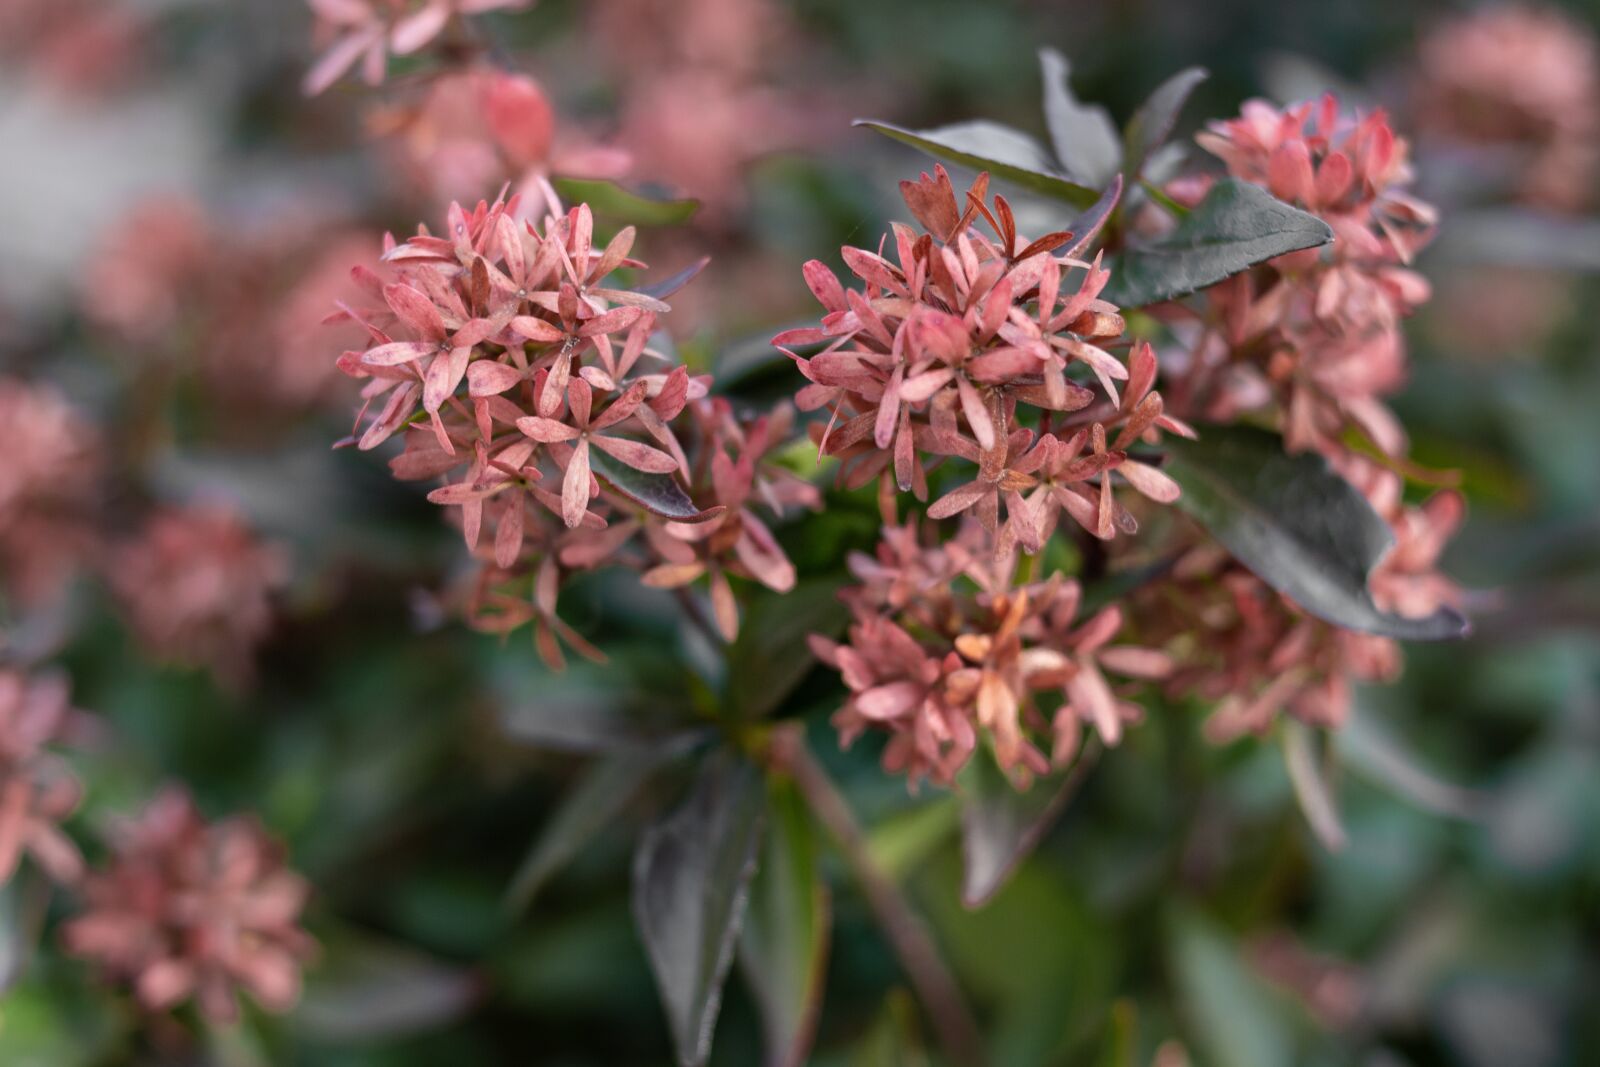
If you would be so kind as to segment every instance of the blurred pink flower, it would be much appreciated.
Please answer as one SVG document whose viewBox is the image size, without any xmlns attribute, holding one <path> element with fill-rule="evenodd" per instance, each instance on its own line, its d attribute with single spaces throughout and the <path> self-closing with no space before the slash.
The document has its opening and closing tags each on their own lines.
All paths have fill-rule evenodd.
<svg viewBox="0 0 1600 1067">
<path fill-rule="evenodd" d="M 193 312 L 198 291 L 203 287 L 216 256 L 213 231 L 203 207 L 187 196 L 161 193 L 138 202 L 101 236 L 85 270 L 80 300 L 84 316 L 94 324 L 133 344 L 152 345 L 166 341 L 183 314 Z"/>
<path fill-rule="evenodd" d="M 68 953 L 95 963 L 110 980 L 130 982 L 144 1009 L 161 1012 L 193 998 L 207 1018 L 224 1023 L 238 1017 L 237 991 L 247 991 L 267 1012 L 286 1012 L 299 999 L 301 967 L 315 946 L 297 923 L 309 889 L 303 878 L 285 868 L 282 851 L 253 818 L 236 817 L 208 825 L 185 792 L 171 787 L 158 795 L 140 815 L 115 825 L 107 867 L 90 873 L 83 886 L 84 911 L 64 925 L 61 938 Z"/>
<path fill-rule="evenodd" d="M 241 684 L 250 678 L 255 647 L 267 634 L 273 623 L 272 595 L 289 580 L 288 556 L 279 546 L 262 543 L 234 511 L 212 505 L 159 511 L 146 524 L 139 537 L 112 550 L 106 576 L 142 646 L 156 659 L 189 667 L 205 667 L 227 684 Z"/>
<path fill-rule="evenodd" d="M 1523 152 L 1519 167 L 1520 196 L 1532 203 L 1562 210 L 1581 209 L 1593 200 L 1595 176 L 1600 169 L 1600 48 L 1591 29 L 1557 8 L 1516 5 L 1482 7 L 1438 24 L 1421 40 L 1413 87 L 1414 120 L 1420 130 L 1450 140 Z"/>
<path fill-rule="evenodd" d="M 480 14 L 495 10 L 520 10 L 531 6 L 534 0 L 306 0 L 315 17 L 315 41 L 327 49 L 308 71 L 301 87 L 307 96 L 320 94 L 360 62 L 364 80 L 371 85 L 380 84 L 385 78 L 388 54 L 403 56 L 419 52 L 442 33 L 453 17 Z"/>
<path fill-rule="evenodd" d="M 379 136 L 392 137 L 406 168 L 441 201 L 476 198 L 509 182 L 519 206 L 518 218 L 538 220 L 547 210 L 560 213 L 559 203 L 549 184 L 552 177 L 617 178 L 632 164 L 627 152 L 586 141 L 563 124 L 558 127 L 551 104 L 543 88 L 531 78 L 484 65 L 442 75 L 428 82 L 415 101 L 391 104 L 375 112 L 369 125 Z"/>
<path fill-rule="evenodd" d="M 145 56 L 146 17 L 134 5 L 116 0 L 8 0 L 0 6 L 0 58 L 13 62 L 57 88 L 93 96 L 105 94 L 127 81 Z"/>
<path fill-rule="evenodd" d="M 0 668 L 0 886 L 12 878 L 24 853 L 30 855 L 50 878 L 61 883 L 75 882 L 82 872 L 82 858 L 75 846 L 58 825 L 77 808 L 83 789 L 64 761 L 45 747 L 60 742 L 69 720 L 75 713 L 68 703 L 66 678 L 58 674 L 29 675 L 14 669 Z"/>
<path fill-rule="evenodd" d="M 0 377 L 0 452 L 6 457 L 0 465 L 0 575 L 5 591 L 25 607 L 49 599 L 94 549 L 94 535 L 91 523 L 100 471 L 99 434 L 54 388 Z"/>
</svg>

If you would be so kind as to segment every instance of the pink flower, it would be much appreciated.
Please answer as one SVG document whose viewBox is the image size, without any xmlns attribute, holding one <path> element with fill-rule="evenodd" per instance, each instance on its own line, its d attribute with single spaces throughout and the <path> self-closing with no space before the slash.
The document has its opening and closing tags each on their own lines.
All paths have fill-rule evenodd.
<svg viewBox="0 0 1600 1067">
<path fill-rule="evenodd" d="M 381 84 L 385 76 L 388 52 L 402 57 L 419 51 L 440 35 L 454 16 L 479 14 L 495 10 L 520 10 L 531 6 L 533 0 L 306 0 L 316 19 L 315 35 L 328 48 L 306 74 L 302 88 L 307 96 L 319 95 L 360 62 L 364 79 L 371 85 Z"/>
<path fill-rule="evenodd" d="M 1514 179 L 1521 197 L 1531 203 L 1563 210 L 1581 209 L 1592 200 L 1595 174 L 1600 165 L 1600 50 L 1592 29 L 1553 7 L 1501 5 L 1484 7 L 1438 24 L 1424 37 L 1418 51 L 1413 90 L 1416 123 L 1421 130 L 1452 141 L 1519 152 Z"/>
<path fill-rule="evenodd" d="M 60 741 L 75 713 L 68 703 L 65 678 L 54 674 L 30 676 L 16 670 L 0 669 L 0 886 L 11 880 L 24 853 L 32 857 L 50 878 L 62 883 L 75 882 L 82 872 L 82 858 L 73 842 L 60 830 L 60 823 L 76 809 L 83 793 L 81 785 L 63 760 L 46 747 Z"/>
<path fill-rule="evenodd" d="M 54 388 L 0 377 L 0 450 L 6 458 L 0 465 L 0 575 L 6 592 L 25 607 L 52 598 L 93 549 L 92 513 L 100 471 L 99 434 Z"/>
<path fill-rule="evenodd" d="M 83 887 L 84 911 L 64 925 L 62 936 L 67 953 L 94 962 L 110 980 L 129 982 L 146 1010 L 163 1011 L 193 998 L 208 1018 L 225 1023 L 237 1017 L 236 991 L 247 991 L 266 1011 L 282 1013 L 294 1005 L 300 993 L 300 968 L 315 946 L 297 923 L 308 891 L 305 881 L 284 866 L 282 852 L 253 819 L 237 817 L 208 825 L 185 792 L 172 787 L 158 795 L 140 815 L 115 826 L 108 866 L 89 875 Z"/>
<path fill-rule="evenodd" d="M 1172 659 L 1158 650 L 1111 643 L 1123 627 L 1123 613 L 1114 605 L 1081 622 L 1077 618 L 1082 593 L 1076 582 L 1056 576 L 1045 582 L 1018 583 L 1014 551 L 995 552 L 992 535 L 973 522 L 952 540 L 941 543 L 911 525 L 887 528 L 875 559 L 853 556 L 849 565 L 862 582 L 842 594 L 857 619 L 843 645 L 813 636 L 812 651 L 839 672 L 852 694 L 834 720 L 845 745 L 869 729 L 889 732 L 885 768 L 948 785 L 984 740 L 1000 766 L 1023 787 L 1032 775 L 1070 764 L 1079 750 L 1082 723 L 1090 723 L 1109 746 L 1120 742 L 1125 724 L 1141 720 L 1142 710 L 1115 690 L 1104 674 L 1146 680 L 1165 678 L 1172 669 Z"/>
<path fill-rule="evenodd" d="M 484 65 L 434 77 L 412 98 L 380 109 L 370 124 L 378 133 L 391 137 L 398 156 L 419 184 L 431 189 L 443 201 L 470 196 L 510 183 L 518 205 L 517 218 L 537 220 L 546 212 L 562 213 L 550 181 L 551 177 L 617 178 L 631 167 L 631 157 L 623 150 L 589 142 L 563 125 L 558 129 L 546 91 L 532 78 Z"/>
<path fill-rule="evenodd" d="M 1402 429 L 1380 400 L 1404 382 L 1404 345 L 1398 321 L 1430 296 L 1427 282 L 1407 267 L 1414 254 L 1431 238 L 1437 218 L 1432 208 L 1402 191 L 1410 176 L 1407 143 L 1395 135 L 1381 111 L 1352 119 L 1343 117 L 1332 95 L 1281 111 L 1261 101 L 1247 101 L 1240 118 L 1211 124 L 1196 140 L 1226 163 L 1231 175 L 1265 185 L 1274 195 L 1322 217 L 1336 233 L 1332 249 L 1294 253 L 1207 290 L 1216 334 L 1205 334 L 1179 392 L 1195 410 L 1216 419 L 1232 418 L 1267 395 L 1278 398 L 1289 448 L 1337 451 L 1341 432 L 1354 423 L 1389 453 L 1398 454 L 1406 446 Z"/>
<path fill-rule="evenodd" d="M 942 518 L 983 501 L 982 520 L 992 529 L 1001 498 L 1010 502 L 1008 528 L 1030 552 L 1039 548 L 1041 522 L 1016 516 L 1029 510 L 1021 494 L 1037 484 L 1033 474 L 1052 455 L 1058 426 L 1063 437 L 1098 421 L 1102 454 L 1106 429 L 1129 426 L 1128 441 L 1142 436 L 1163 416 L 1160 395 L 1149 392 L 1154 380 L 1153 357 L 1141 346 L 1137 396 L 1124 406 L 1117 383 L 1130 381 L 1129 367 L 1100 347 L 1122 334 L 1124 324 L 1115 307 L 1099 298 L 1109 272 L 1079 256 L 1092 236 L 1055 233 L 1030 241 L 1019 235 L 1005 197 L 986 203 L 987 175 L 981 175 L 961 205 L 944 170 L 936 167 L 935 176 L 902 183 L 902 196 L 926 233 L 895 224 L 894 259 L 859 248 L 844 248 L 843 258 L 864 289 L 847 291 L 827 267 L 816 260 L 805 266 L 805 279 L 826 313 L 820 327 L 790 330 L 774 338 L 811 383 L 796 398 L 802 410 L 832 407 L 831 420 L 814 431 L 823 454 L 841 457 L 840 482 L 852 488 L 879 476 L 887 499 L 888 479 L 925 500 L 928 457 L 954 456 L 980 464 L 979 478 L 932 505 L 929 515 Z M 1033 431 L 1021 429 L 1019 404 L 1039 409 L 1040 442 L 1029 452 Z M 1170 499 L 1173 486 L 1139 471 L 1145 487 Z M 804 358 L 791 349 L 818 345 L 823 350 Z M 1074 289 L 1064 285 L 1072 269 L 1082 271 Z M 1109 524 L 1097 520 L 1090 529 L 1110 537 Z M 1095 469 L 1099 474 L 1125 458 L 1117 455 Z M 980 219 L 989 226 L 993 239 L 976 229 Z M 1069 414 L 1099 405 L 1080 419 Z M 1080 370 L 1084 385 L 1067 375 Z"/>
<path fill-rule="evenodd" d="M 265 637 L 273 622 L 272 595 L 288 581 L 288 559 L 280 547 L 262 543 L 237 514 L 225 508 L 207 506 L 160 511 L 151 518 L 137 539 L 117 547 L 110 556 L 107 578 L 141 644 L 155 659 L 191 667 L 206 667 L 226 683 L 241 684 L 250 677 L 255 646 Z"/>
</svg>

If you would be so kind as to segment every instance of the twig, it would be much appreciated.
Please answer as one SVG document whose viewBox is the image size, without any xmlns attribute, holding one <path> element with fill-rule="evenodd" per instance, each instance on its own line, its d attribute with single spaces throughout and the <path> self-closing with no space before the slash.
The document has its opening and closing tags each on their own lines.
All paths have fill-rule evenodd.
<svg viewBox="0 0 1600 1067">
<path fill-rule="evenodd" d="M 878 865 L 860 828 L 842 795 L 807 749 L 797 726 L 779 729 L 772 738 L 771 753 L 775 762 L 792 776 L 803 798 L 835 841 L 865 895 L 868 904 L 922 1004 L 941 1045 L 953 1062 L 969 1067 L 977 1067 L 986 1061 L 979 1030 L 957 983 L 943 961 L 927 929 L 897 885 Z"/>
</svg>

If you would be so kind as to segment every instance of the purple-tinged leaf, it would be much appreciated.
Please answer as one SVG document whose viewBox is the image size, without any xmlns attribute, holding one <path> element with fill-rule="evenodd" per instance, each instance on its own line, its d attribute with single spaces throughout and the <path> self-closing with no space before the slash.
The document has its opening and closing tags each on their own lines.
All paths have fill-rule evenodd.
<svg viewBox="0 0 1600 1067">
<path fill-rule="evenodd" d="M 592 471 L 605 485 L 656 515 L 680 522 L 695 523 L 713 518 L 725 510 L 720 506 L 704 510 L 698 509 L 674 475 L 649 473 L 636 470 L 602 452 L 596 451 L 589 457 Z"/>
</svg>

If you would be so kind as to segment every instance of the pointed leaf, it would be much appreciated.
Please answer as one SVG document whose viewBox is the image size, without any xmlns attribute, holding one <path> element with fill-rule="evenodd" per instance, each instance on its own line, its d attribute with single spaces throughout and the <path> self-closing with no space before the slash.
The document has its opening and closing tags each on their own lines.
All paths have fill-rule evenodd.
<svg viewBox="0 0 1600 1067">
<path fill-rule="evenodd" d="M 1332 231 L 1324 221 L 1277 200 L 1260 187 L 1231 178 L 1216 183 L 1202 202 L 1169 233 L 1156 242 L 1127 249 L 1116 263 L 1104 298 L 1125 308 L 1135 308 L 1189 294 L 1279 255 L 1332 242 Z"/>
<path fill-rule="evenodd" d="M 1044 90 L 1044 112 L 1056 158 L 1064 172 L 1083 184 L 1097 189 L 1119 172 L 1122 164 L 1122 145 L 1115 125 L 1104 107 L 1080 103 L 1070 88 L 1070 63 L 1063 54 L 1053 48 L 1043 48 L 1039 54 Z"/>
<path fill-rule="evenodd" d="M 1442 608 L 1428 618 L 1412 619 L 1384 613 L 1372 602 L 1366 576 L 1393 544 L 1392 532 L 1361 494 L 1330 469 L 1325 459 L 1311 452 L 1288 456 L 1278 435 L 1250 427 L 1206 426 L 1196 442 L 1168 436 L 1169 460 L 1165 470 L 1183 487 L 1177 505 L 1195 518 L 1247 568 L 1316 617 L 1349 629 L 1412 640 L 1439 640 L 1463 636 L 1468 628 L 1465 619 L 1452 609 Z"/>
<path fill-rule="evenodd" d="M 764 804 L 761 776 L 754 767 L 726 751 L 711 756 L 702 767 L 686 804 L 644 832 L 636 852 L 632 877 L 634 912 L 675 1041 L 679 1063 L 687 1067 L 698 1067 L 707 1060 L 722 990 L 745 911 L 760 842 Z"/>
<path fill-rule="evenodd" d="M 911 130 L 875 120 L 857 120 L 855 125 L 868 127 L 938 158 L 991 174 L 1043 195 L 1070 203 L 1081 208 L 1093 205 L 1100 195 L 1097 190 L 1078 183 L 1060 171 L 1043 146 L 1026 134 L 992 122 L 973 121 L 924 130 Z"/>
<path fill-rule="evenodd" d="M 1298 804 L 1317 837 L 1330 852 L 1340 852 L 1348 843 L 1332 788 L 1328 781 L 1316 751 L 1316 743 L 1311 728 L 1299 720 L 1287 717 L 1282 725 L 1285 762 Z"/>
<path fill-rule="evenodd" d="M 637 795 L 664 757 L 660 750 L 636 750 L 617 753 L 597 760 L 560 802 L 549 817 L 505 894 L 508 910 L 525 911 L 546 881 L 574 858 L 596 833 L 615 819 Z"/>
<path fill-rule="evenodd" d="M 739 949 L 741 968 L 760 1008 L 764 1026 L 767 1067 L 801 1067 L 807 1060 L 821 1005 L 830 920 L 829 896 L 820 875 L 815 838 L 804 804 L 791 782 L 773 782 L 768 789 L 768 822 L 760 867 L 752 885 L 750 907 Z"/>
<path fill-rule="evenodd" d="M 703 510 L 697 508 L 674 475 L 649 473 L 637 470 L 597 449 L 590 454 L 591 472 L 609 487 L 656 515 L 676 521 L 694 523 L 713 518 L 724 510 L 721 506 Z"/>
<path fill-rule="evenodd" d="M 764 718 L 777 709 L 816 664 L 804 650 L 807 636 L 814 633 L 838 637 L 848 618 L 848 612 L 838 598 L 839 583 L 826 580 L 807 580 L 785 595 L 768 592 L 753 597 L 747 608 L 747 623 L 728 652 L 727 704 L 742 719 Z"/>
<path fill-rule="evenodd" d="M 1122 175 L 1116 175 L 1106 187 L 1098 200 L 1075 216 L 1063 227 L 1074 235 L 1072 243 L 1063 251 L 1066 256 L 1081 256 L 1095 239 L 1118 204 L 1124 187 Z"/>
<path fill-rule="evenodd" d="M 985 905 L 1003 886 L 1020 863 L 1036 847 L 1086 777 L 1099 756 L 1099 743 L 1090 741 L 1071 768 L 1036 778 L 1027 790 L 1019 791 L 985 752 L 971 759 L 959 778 L 964 869 L 962 901 L 970 909 Z"/>
<path fill-rule="evenodd" d="M 1168 78 L 1154 91 L 1129 122 L 1125 136 L 1125 170 L 1131 180 L 1138 178 L 1151 152 L 1167 140 L 1184 105 L 1195 88 L 1210 75 L 1203 67 L 1190 67 Z"/>
<path fill-rule="evenodd" d="M 675 199 L 654 195 L 651 191 L 630 189 L 611 181 L 599 179 L 555 178 L 553 183 L 558 193 L 570 203 L 588 203 L 595 214 L 633 224 L 662 226 L 681 224 L 691 218 L 700 205 L 694 199 Z"/>
</svg>

